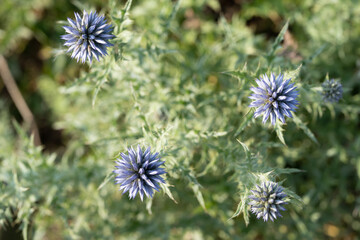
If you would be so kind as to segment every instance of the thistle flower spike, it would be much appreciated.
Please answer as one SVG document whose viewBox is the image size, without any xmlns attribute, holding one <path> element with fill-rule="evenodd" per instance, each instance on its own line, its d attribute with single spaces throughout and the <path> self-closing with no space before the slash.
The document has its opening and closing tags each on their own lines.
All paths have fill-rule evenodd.
<svg viewBox="0 0 360 240">
<path fill-rule="evenodd" d="M 279 210 L 283 211 L 287 210 L 282 205 L 288 204 L 283 200 L 287 195 L 283 192 L 283 188 L 276 183 L 270 181 L 266 181 L 261 183 L 260 185 L 256 185 L 254 190 L 251 190 L 252 194 L 254 194 L 247 197 L 251 200 L 249 204 L 250 206 L 250 211 L 255 214 L 258 219 L 261 218 L 265 221 L 271 220 L 272 221 L 278 217 L 282 217 Z"/>
<path fill-rule="evenodd" d="M 159 183 L 165 183 L 164 179 L 159 175 L 166 174 L 165 169 L 160 167 L 165 163 L 160 158 L 159 153 L 152 154 L 149 146 L 144 152 L 139 145 L 135 151 L 132 147 L 127 149 L 129 154 L 120 153 L 120 158 L 117 159 L 115 168 L 116 168 L 113 172 L 118 175 L 115 178 L 115 183 L 121 185 L 119 190 L 123 190 L 122 194 L 129 192 L 129 198 L 134 199 L 138 193 L 142 202 L 145 194 L 149 198 L 153 197 L 154 190 L 159 191 L 160 189 Z"/>
<path fill-rule="evenodd" d="M 71 57 L 77 60 L 77 62 L 81 61 L 83 64 L 87 59 L 91 65 L 93 57 L 95 57 L 97 61 L 100 61 L 100 57 L 107 55 L 107 47 L 114 46 L 108 41 L 115 37 L 115 36 L 111 34 L 112 30 L 112 25 L 107 23 L 104 16 L 99 16 L 96 11 L 89 14 L 84 10 L 81 18 L 79 13 L 74 12 L 75 20 L 67 18 L 69 25 L 63 27 L 67 34 L 60 36 L 65 41 L 64 45 L 68 47 L 67 52 L 72 52 Z"/>
<path fill-rule="evenodd" d="M 342 98 L 343 90 L 342 85 L 340 82 L 333 79 L 330 80 L 328 79 L 323 82 L 322 86 L 323 92 L 322 90 L 323 101 L 325 102 L 329 102 L 334 103 L 332 102 L 337 102 Z"/>
<path fill-rule="evenodd" d="M 272 125 L 275 125 L 277 118 L 283 123 L 285 123 L 285 116 L 292 118 L 291 111 L 295 111 L 299 103 L 296 99 L 298 95 L 294 83 L 290 83 L 291 79 L 284 80 L 284 75 L 280 74 L 276 76 L 272 73 L 269 78 L 266 73 L 259 79 L 255 80 L 258 86 L 256 87 L 251 87 L 250 90 L 254 92 L 249 98 L 253 100 L 249 106 L 250 107 L 255 107 L 256 109 L 254 116 L 256 118 L 263 114 L 263 118 L 262 122 L 264 123 L 270 118 Z"/>
</svg>

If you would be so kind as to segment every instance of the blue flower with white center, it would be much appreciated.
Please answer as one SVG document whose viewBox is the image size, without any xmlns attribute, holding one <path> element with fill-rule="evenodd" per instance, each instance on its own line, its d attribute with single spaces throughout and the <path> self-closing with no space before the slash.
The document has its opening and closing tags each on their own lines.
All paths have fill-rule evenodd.
<svg viewBox="0 0 360 240">
<path fill-rule="evenodd" d="M 282 123 L 285 123 L 285 116 L 292 118 L 291 110 L 293 112 L 297 108 L 298 102 L 296 99 L 298 95 L 294 83 L 290 83 L 291 79 L 284 80 L 284 75 L 280 74 L 276 77 L 272 73 L 269 78 L 265 73 L 260 79 L 256 79 L 256 83 L 258 84 L 258 87 L 251 87 L 250 89 L 254 92 L 249 98 L 254 101 L 248 106 L 257 108 L 254 114 L 255 118 L 263 114 L 263 123 L 265 123 L 270 116 L 272 125 L 275 125 L 276 121 L 276 118 L 280 119 Z"/>
<path fill-rule="evenodd" d="M 269 181 L 263 183 L 260 185 L 256 185 L 256 189 L 250 191 L 254 194 L 247 197 L 252 201 L 249 203 L 251 212 L 255 214 L 258 219 L 262 217 L 264 221 L 268 221 L 269 218 L 272 221 L 278 217 L 282 217 L 279 210 L 283 211 L 287 210 L 281 205 L 288 204 L 283 200 L 287 195 L 283 192 L 283 188 L 276 183 Z"/>
<path fill-rule="evenodd" d="M 143 152 L 139 145 L 135 151 L 132 147 L 128 149 L 128 155 L 120 153 L 121 158 L 118 158 L 116 162 L 116 170 L 112 171 L 117 175 L 115 179 L 116 184 L 120 184 L 120 190 L 124 191 L 122 194 L 129 192 L 129 198 L 134 199 L 138 192 L 142 201 L 145 194 L 148 198 L 152 198 L 153 194 L 153 190 L 159 191 L 160 188 L 159 183 L 165 183 L 164 179 L 159 175 L 165 174 L 165 169 L 160 167 L 165 163 L 160 160 L 159 153 L 152 154 L 149 147 Z"/>
<path fill-rule="evenodd" d="M 343 92 L 342 85 L 340 82 L 333 79 L 329 80 L 328 78 L 322 85 L 322 90 L 323 88 L 322 94 L 324 102 L 329 102 L 333 103 L 334 102 L 338 102 L 342 97 Z"/>
<path fill-rule="evenodd" d="M 75 13 L 75 21 L 69 18 L 68 17 L 69 26 L 63 26 L 67 34 L 61 36 L 62 39 L 66 41 L 64 45 L 70 48 L 66 52 L 72 52 L 71 57 L 77 60 L 77 62 L 81 61 L 83 64 L 87 59 L 91 63 L 94 56 L 98 62 L 100 58 L 107 54 L 107 47 L 114 46 L 108 41 L 111 39 L 115 37 L 115 36 L 111 34 L 112 30 L 112 25 L 107 24 L 104 16 L 99 16 L 96 12 L 92 12 L 91 11 L 89 15 L 84 9 L 82 19 L 78 13 Z"/>
</svg>

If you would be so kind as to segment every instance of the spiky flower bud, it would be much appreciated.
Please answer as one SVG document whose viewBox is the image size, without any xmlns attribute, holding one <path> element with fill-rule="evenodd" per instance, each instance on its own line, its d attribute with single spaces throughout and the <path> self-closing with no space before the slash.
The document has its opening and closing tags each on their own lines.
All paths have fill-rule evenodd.
<svg viewBox="0 0 360 240">
<path fill-rule="evenodd" d="M 153 196 L 153 189 L 159 191 L 160 188 L 159 183 L 165 183 L 164 179 L 159 175 L 166 173 L 164 168 L 159 167 L 165 163 L 160 160 L 159 153 L 152 154 L 149 147 L 143 152 L 139 145 L 135 151 L 132 147 L 128 149 L 128 155 L 120 153 L 121 158 L 118 158 L 116 162 L 116 170 L 112 171 L 117 175 L 115 179 L 116 184 L 120 184 L 120 189 L 123 193 L 129 192 L 129 198 L 134 199 L 138 192 L 142 201 L 143 201 L 144 194 L 150 198 Z"/>
<path fill-rule="evenodd" d="M 69 18 L 68 17 L 69 26 L 62 26 L 68 34 L 62 35 L 61 38 L 66 41 L 64 45 L 69 47 L 68 52 L 72 52 L 71 57 L 83 63 L 87 60 L 92 63 L 93 55 L 99 62 L 99 58 L 107 54 L 107 47 L 114 45 L 108 41 L 116 36 L 111 34 L 112 30 L 112 25 L 107 24 L 104 16 L 99 16 L 96 12 L 92 12 L 91 11 L 89 15 L 84 9 L 82 19 L 78 13 L 75 13 L 75 21 Z"/>
<path fill-rule="evenodd" d="M 264 221 L 268 221 L 269 218 L 272 221 L 278 217 L 282 217 L 279 210 L 283 211 L 287 210 L 281 205 L 288 204 L 283 200 L 287 195 L 283 192 L 283 188 L 276 183 L 270 181 L 266 181 L 261 184 L 256 186 L 256 189 L 250 191 L 254 194 L 247 197 L 252 200 L 249 204 L 251 212 L 255 214 L 258 219 L 262 217 Z"/>
<path fill-rule="evenodd" d="M 285 124 L 285 116 L 292 117 L 291 111 L 295 111 L 297 107 L 298 101 L 296 101 L 298 94 L 294 85 L 294 83 L 290 83 L 290 79 L 284 80 L 284 75 L 280 74 L 276 77 L 271 73 L 270 79 L 265 73 L 260 79 L 256 79 L 258 86 L 249 88 L 254 92 L 249 98 L 254 100 L 248 107 L 255 107 L 257 108 L 254 114 L 255 118 L 263 114 L 263 123 L 265 123 L 268 119 L 270 115 L 272 125 L 275 125 L 276 119 L 277 118 Z"/>
<path fill-rule="evenodd" d="M 323 100 L 326 102 L 338 102 L 342 97 L 343 91 L 342 86 L 340 82 L 333 79 L 330 80 L 328 79 L 323 82 L 322 87 L 323 91 L 322 92 Z"/>
</svg>

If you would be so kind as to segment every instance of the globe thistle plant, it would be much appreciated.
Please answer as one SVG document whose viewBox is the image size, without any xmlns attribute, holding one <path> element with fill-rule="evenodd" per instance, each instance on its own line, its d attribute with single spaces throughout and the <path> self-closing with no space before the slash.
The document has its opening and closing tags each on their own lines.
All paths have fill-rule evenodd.
<svg viewBox="0 0 360 240">
<path fill-rule="evenodd" d="M 111 34 L 112 30 L 112 25 L 107 24 L 104 16 L 100 16 L 95 12 L 90 12 L 90 15 L 84 10 L 82 17 L 82 19 L 78 13 L 75 13 L 75 21 L 69 18 L 68 17 L 69 26 L 63 26 L 67 34 L 61 36 L 62 39 L 66 41 L 64 45 L 70 48 L 66 52 L 72 52 L 71 57 L 83 63 L 87 60 L 91 63 L 94 56 L 98 62 L 101 56 L 107 55 L 107 47 L 114 46 L 108 41 L 111 39 L 115 37 L 115 36 Z"/>
<path fill-rule="evenodd" d="M 283 211 L 287 210 L 281 205 L 288 204 L 283 200 L 287 195 L 283 192 L 283 188 L 276 183 L 270 181 L 262 182 L 262 185 L 257 185 L 255 190 L 250 191 L 254 194 L 247 197 L 252 200 L 249 204 L 251 212 L 255 214 L 258 219 L 262 217 L 264 221 L 268 221 L 269 218 L 272 221 L 278 217 L 282 217 L 279 210 Z"/>
<path fill-rule="evenodd" d="M 249 106 L 250 107 L 255 107 L 257 108 L 254 114 L 255 118 L 263 114 L 263 118 L 262 122 L 265 123 L 268 119 L 270 117 L 272 125 L 275 125 L 277 117 L 283 123 L 285 123 L 285 116 L 292 117 L 291 111 L 295 111 L 297 107 L 298 102 L 296 99 L 298 95 L 294 83 L 290 83 L 291 79 L 284 80 L 284 75 L 280 74 L 276 77 L 272 73 L 270 77 L 265 74 L 259 79 L 255 79 L 258 86 L 249 88 L 254 92 L 249 98 L 253 100 Z"/>
<path fill-rule="evenodd" d="M 159 183 L 165 183 L 164 179 L 160 175 L 166 173 L 164 168 L 159 167 L 165 163 L 160 160 L 159 153 L 152 154 L 149 147 L 143 152 L 139 145 L 135 151 L 132 147 L 128 149 L 128 154 L 120 153 L 121 158 L 118 158 L 116 162 L 116 170 L 112 171 L 117 175 L 115 179 L 116 184 L 120 184 L 120 189 L 123 193 L 129 192 L 129 198 L 134 199 L 138 192 L 142 201 L 145 194 L 150 199 L 153 195 L 153 190 L 159 191 L 160 188 Z"/>
<path fill-rule="evenodd" d="M 328 79 L 323 82 L 322 87 L 323 91 L 322 92 L 323 100 L 326 102 L 338 102 L 342 97 L 343 92 L 342 85 L 339 81 L 336 81 L 333 79 L 330 80 Z"/>
</svg>

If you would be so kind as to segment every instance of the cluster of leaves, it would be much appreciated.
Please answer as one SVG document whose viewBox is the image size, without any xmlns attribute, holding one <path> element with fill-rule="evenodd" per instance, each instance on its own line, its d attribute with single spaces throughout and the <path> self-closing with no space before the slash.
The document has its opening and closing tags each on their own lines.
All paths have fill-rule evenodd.
<svg viewBox="0 0 360 240">
<path fill-rule="evenodd" d="M 299 3 L 292 1 L 255 1 L 244 5 L 241 14 L 228 19 L 220 15 L 217 21 L 210 19 L 205 9 L 221 10 L 218 1 L 165 0 L 136 2 L 128 1 L 123 8 L 114 0 L 101 7 L 114 27 L 113 45 L 108 56 L 81 72 L 79 77 L 62 83 L 53 74 L 45 74 L 37 79 L 38 90 L 50 111 L 54 126 L 66 135 L 66 147 L 56 155 L 42 152 L 15 122 L 11 122 L 5 106 L 1 108 L 0 136 L 1 192 L 0 218 L 3 226 L 16 222 L 20 224 L 24 237 L 29 236 L 34 239 L 51 238 L 51 233 L 76 239 L 151 238 L 173 238 L 238 239 L 245 234 L 250 239 L 264 236 L 268 239 L 321 239 L 326 235 L 332 237 L 351 236 L 360 230 L 360 200 L 359 193 L 360 160 L 359 156 L 360 136 L 356 135 L 360 110 L 359 79 L 360 68 L 354 64 L 359 60 L 352 51 L 359 43 L 359 20 L 355 18 L 360 9 L 351 2 L 308 1 Z M 160 153 L 165 163 L 167 185 L 162 186 L 167 198 L 158 193 L 144 204 L 139 199 L 129 200 L 118 192 L 113 180 L 114 159 L 129 146 L 148 146 Z M 253 111 L 249 107 L 250 88 L 262 73 L 283 73 L 294 82 L 300 91 L 299 109 L 293 119 L 287 119 L 285 126 L 278 123 L 273 127 L 253 118 Z M 267 180 L 281 183 L 290 200 L 284 217 L 269 228 L 249 215 L 249 196 L 255 185 Z M 323 103 L 319 91 L 327 73 L 331 76 L 341 78 L 344 88 L 344 99 L 335 104 Z M 251 30 L 247 23 L 254 16 L 269 18 L 283 26 L 276 38 L 269 40 Z M 53 63 L 52 69 L 72 68 L 64 64 L 65 56 L 59 56 Z M 89 6 L 80 5 L 81 9 L 92 10 Z M 330 14 L 342 17 L 329 19 Z M 234 218 L 241 214 L 245 220 Z M 9 126 L 15 126 L 13 133 Z"/>
</svg>

